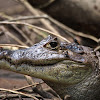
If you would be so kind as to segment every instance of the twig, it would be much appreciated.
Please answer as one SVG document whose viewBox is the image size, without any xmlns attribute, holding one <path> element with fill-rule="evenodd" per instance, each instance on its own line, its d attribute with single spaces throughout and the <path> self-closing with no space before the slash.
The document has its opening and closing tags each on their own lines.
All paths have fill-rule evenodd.
<svg viewBox="0 0 100 100">
<path fill-rule="evenodd" d="M 25 74 L 25 77 L 28 83 L 28 84 L 32 85 L 30 84 L 34 84 L 32 87 L 31 85 L 32 90 L 36 93 L 37 93 L 43 97 L 46 98 L 52 98 L 52 95 L 49 93 L 43 90 L 41 84 L 39 84 L 35 85 L 33 81 L 33 80 L 30 76 L 26 76 Z"/>
<path fill-rule="evenodd" d="M 12 17 L 6 15 L 1 13 L 0 15 L 10 20 L 5 20 L 4 22 L 7 22 L 7 21 L 20 21 L 20 20 L 39 19 L 41 18 L 50 20 L 52 22 L 57 25 L 55 22 L 55 21 L 53 21 L 54 19 L 52 20 L 52 18 L 45 14 L 45 15 L 37 15 L 37 16 L 22 16 L 22 17 L 18 17 L 18 18 L 12 18 Z M 39 32 L 39 30 L 36 30 L 34 29 L 35 32 L 44 38 L 47 36 L 45 34 L 43 34 L 41 32 Z M 73 37 L 74 38 L 74 36 L 73 36 L 68 31 L 67 34 L 71 35 L 71 37 Z M 56 35 L 56 32 L 55 35 Z M 59 23 L 59 22 L 58 22 Z M 59 24 L 58 24 L 59 25 Z"/>
<path fill-rule="evenodd" d="M 46 36 L 48 35 L 44 33 L 39 30 L 35 29 L 33 31 L 37 34 L 43 37 L 44 38 L 48 37 Z"/>
<path fill-rule="evenodd" d="M 38 85 L 39 84 L 43 84 L 45 82 L 40 82 L 42 83 L 36 83 L 29 85 L 19 88 L 13 90 L 17 91 L 28 88 L 32 86 Z"/>
<path fill-rule="evenodd" d="M 0 13 L 0 17 L 1 15 L 2 17 L 8 19 L 3 21 L 15 21 L 26 20 L 36 18 L 34 19 L 46 18 L 46 15 L 42 16 L 43 17 L 39 16 L 25 16 L 17 18 L 12 18 L 12 17 L 7 15 L 3 13 Z M 33 44 L 29 38 L 18 28 L 14 25 L 11 25 L 14 29 L 18 31 L 25 39 L 29 41 L 31 45 Z M 46 36 L 48 35 L 44 34 L 38 30 L 34 29 L 33 31 L 37 34 L 38 34 L 44 38 L 48 37 Z"/>
<path fill-rule="evenodd" d="M 25 75 L 23 76 L 25 77 L 28 84 L 33 86 L 31 86 L 31 88 L 36 87 L 35 83 L 33 81 L 32 77 Z M 35 85 L 32 85 L 33 83 Z"/>
<path fill-rule="evenodd" d="M 100 46 L 98 46 L 93 50 L 95 51 L 100 50 Z"/>
<path fill-rule="evenodd" d="M 38 15 L 40 15 L 39 11 L 30 5 L 27 1 L 28 0 L 19 0 L 20 2 L 24 4 L 27 9 L 33 14 L 37 16 Z M 40 19 L 40 22 L 48 29 L 56 34 L 60 34 L 56 31 L 56 29 L 51 26 L 53 25 L 49 25 L 51 24 L 47 21 L 43 19 Z"/>
<path fill-rule="evenodd" d="M 83 37 L 88 38 L 95 41 L 96 42 L 98 42 L 98 39 L 95 37 L 94 36 L 85 34 L 81 32 L 76 32 L 78 31 L 73 30 L 70 28 L 61 23 L 60 23 L 52 18 L 50 16 L 48 19 L 57 25 L 65 30 L 66 30 L 67 34 L 72 35 L 70 36 L 74 37 L 72 34 Z M 32 7 L 27 1 L 28 0 L 18 0 L 21 1 L 30 11 L 31 12 L 34 14 L 34 11 L 36 15 L 38 13 L 35 8 Z M 46 21 L 47 20 L 40 19 L 43 20 L 43 23 L 46 24 Z M 56 32 L 52 30 L 52 32 L 56 33 Z M 44 21 L 45 21 L 45 22 L 44 23 Z M 46 25 L 46 26 L 47 26 L 48 25 Z M 50 26 L 49 27 L 50 29 Z"/>
<path fill-rule="evenodd" d="M 0 94 L 0 99 L 5 100 L 8 98 L 10 99 L 11 98 L 18 98 L 19 96 L 19 94 L 6 94 L 8 95 L 3 94 L 1 96 Z M 28 97 L 26 96 L 21 96 L 24 97 Z"/>
<path fill-rule="evenodd" d="M 20 35 L 24 37 L 26 40 L 27 41 L 32 45 L 33 45 L 32 41 L 27 37 L 23 31 L 16 26 L 14 25 L 11 26 L 14 28 L 19 34 L 20 32 Z"/>
<path fill-rule="evenodd" d="M 81 32 L 78 32 L 68 27 L 54 19 L 48 16 L 47 18 L 52 22 L 58 26 L 63 29 L 67 32 L 67 34 L 71 35 L 73 37 L 74 34 L 75 35 L 83 37 L 88 38 L 95 41 L 96 42 L 98 42 L 100 40 L 95 37 L 91 35 L 85 34 Z M 72 34 L 73 34 L 73 35 L 72 35 Z"/>
<path fill-rule="evenodd" d="M 8 95 L 0 95 L 0 99 L 2 99 L 3 100 L 2 98 L 5 98 L 4 100 L 6 100 L 6 98 L 9 98 L 10 99 L 10 98 L 14 98 L 13 100 L 15 100 L 15 98 L 18 98 L 19 97 L 19 94 L 8 94 Z M 32 94 L 32 96 L 37 97 L 37 98 L 43 98 L 40 96 L 36 94 L 36 95 L 35 94 Z M 24 98 L 30 98 L 24 95 L 20 96 Z M 7 99 L 8 100 L 8 99 Z M 11 100 L 12 100 L 12 99 Z"/>
<path fill-rule="evenodd" d="M 1 21 L 0 24 L 17 24 L 29 26 L 30 28 L 34 28 L 40 30 L 44 32 L 46 32 L 50 34 L 54 35 L 64 40 L 69 43 L 70 43 L 70 41 L 60 35 L 56 34 L 55 33 L 45 29 L 39 27 L 34 25 L 28 24 L 30 23 L 20 22 L 9 22 Z"/>
<path fill-rule="evenodd" d="M 44 19 L 48 19 L 50 22 L 54 23 L 54 24 L 62 29 L 63 29 L 61 23 L 52 18 L 45 14 L 45 15 L 31 16 L 21 16 L 17 18 L 10 18 L 10 20 L 9 17 L 7 16 L 4 16 L 4 13 L 3 16 L 6 17 L 7 17 L 9 20 L 4 20 L 7 21 L 19 21 L 24 20 L 37 19 L 42 19 L 40 18 Z M 64 30 L 64 31 L 74 39 L 75 38 L 73 34 L 69 32 Z M 36 30 L 34 30 L 34 31 L 45 38 L 46 36 L 43 35 L 45 34 L 40 34 L 40 32 L 36 32 Z"/>
<path fill-rule="evenodd" d="M 81 32 L 78 32 L 68 27 L 54 19 L 47 15 L 42 15 L 40 16 L 25 16 L 17 18 L 15 18 L 11 20 L 6 20 L 8 21 L 12 21 L 25 20 L 34 19 L 38 19 L 42 18 L 47 19 L 53 23 L 58 26 L 62 29 L 66 31 L 67 35 L 68 33 L 72 38 L 76 38 L 73 36 L 75 35 L 83 37 L 88 38 L 95 41 L 96 42 L 98 42 L 100 40 L 95 37 L 94 36 L 85 34 Z"/>
<path fill-rule="evenodd" d="M 2 30 L 8 35 L 15 40 L 20 44 L 26 46 L 27 46 L 27 45 L 17 38 L 15 38 L 17 37 L 12 34 L 7 30 L 6 29 L 6 28 L 2 27 L 4 26 L 1 26 Z"/>
<path fill-rule="evenodd" d="M 28 46 L 24 46 L 15 44 L 0 44 L 0 47 L 4 47 L 8 46 L 15 47 L 24 48 L 28 48 Z"/>
<path fill-rule="evenodd" d="M 5 91 L 17 94 L 23 95 L 34 99 L 35 100 L 39 100 L 37 98 L 31 95 L 20 92 L 8 89 L 0 88 L 0 91 Z"/>
<path fill-rule="evenodd" d="M 23 31 L 19 29 L 16 25 L 11 25 L 11 27 L 15 30 L 21 35 L 24 37 L 22 38 L 24 38 L 32 45 L 33 45 L 32 41 L 24 34 L 26 33 L 23 33 Z M 7 15 L 3 13 L 0 13 L 0 17 L 3 19 L 6 19 L 10 21 L 10 20 L 14 20 L 13 19 L 12 17 Z"/>
<path fill-rule="evenodd" d="M 9 19 L 4 21 L 17 21 L 24 20 L 37 19 L 43 18 L 44 20 L 44 18 L 47 19 L 48 19 L 47 15 L 40 15 L 42 16 L 39 15 L 35 16 L 21 16 L 17 18 Z"/>
</svg>

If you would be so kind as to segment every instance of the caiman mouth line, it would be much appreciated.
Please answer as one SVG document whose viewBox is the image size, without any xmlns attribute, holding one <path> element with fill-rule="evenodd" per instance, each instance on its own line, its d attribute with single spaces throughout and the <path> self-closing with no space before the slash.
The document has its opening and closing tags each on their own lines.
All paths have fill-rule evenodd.
<svg viewBox="0 0 100 100">
<path fill-rule="evenodd" d="M 80 82 L 90 75 L 92 71 L 92 67 L 87 65 L 86 67 L 84 64 L 80 63 L 67 60 L 60 62 L 56 64 L 50 65 L 41 66 L 35 65 L 35 66 L 33 65 L 22 63 L 20 65 L 16 65 L 11 63 L 4 59 L 2 59 L 1 61 L 0 59 L 0 64 L 3 64 L 0 66 L 7 66 L 6 69 L 8 69 L 9 71 L 9 69 L 15 72 L 21 73 L 24 74 L 30 75 L 34 77 L 42 79 L 46 81 L 50 81 L 56 83 L 64 84 L 67 85 L 71 85 L 76 84 Z"/>
<path fill-rule="evenodd" d="M 61 61 L 58 60 L 58 62 L 57 61 L 56 59 L 52 59 L 50 60 L 50 58 L 48 62 L 51 62 L 52 60 L 56 60 L 56 62 L 54 63 L 46 63 L 48 64 L 44 63 L 46 64 L 42 63 L 43 62 L 48 60 L 44 60 L 42 61 L 41 59 L 41 65 L 39 61 L 39 65 L 37 60 L 36 62 L 38 63 L 35 64 L 31 61 L 33 60 L 28 60 L 16 62 L 14 62 L 9 58 L 3 57 L 5 58 L 0 59 L 1 60 L 3 60 L 9 62 L 10 65 L 14 65 L 19 66 L 23 64 L 25 64 L 31 66 L 51 66 L 55 64 L 62 61 L 66 59 L 62 59 Z"/>
<path fill-rule="evenodd" d="M 9 62 L 10 65 L 16 65 L 16 66 L 19 66 L 23 64 L 25 64 L 30 66 L 51 66 L 57 64 L 58 62 L 62 62 L 63 60 L 66 60 L 66 59 L 62 59 L 61 61 L 58 60 L 58 62 L 57 61 L 56 59 L 51 59 L 51 61 L 50 61 L 50 59 L 49 59 L 49 62 L 51 62 L 52 60 L 56 60 L 56 62 L 55 63 L 49 63 L 49 64 L 47 63 L 47 64 L 46 63 L 44 64 L 44 63 L 43 64 L 41 59 L 41 64 L 38 64 L 38 63 L 35 64 L 33 63 L 32 60 L 25 60 L 25 61 L 13 62 L 10 58 L 6 58 L 6 57 L 4 57 L 1 59 L 0 60 L 3 60 Z M 70 60 L 70 61 L 72 61 L 78 64 L 86 65 L 81 62 L 76 62 L 76 61 Z M 43 62 L 48 60 L 43 60 Z M 82 67 L 81 65 L 80 67 Z M 69 60 L 69 59 L 68 60 Z M 37 62 L 37 61 L 36 61 Z M 79 66 L 78 66 L 79 67 Z"/>
</svg>

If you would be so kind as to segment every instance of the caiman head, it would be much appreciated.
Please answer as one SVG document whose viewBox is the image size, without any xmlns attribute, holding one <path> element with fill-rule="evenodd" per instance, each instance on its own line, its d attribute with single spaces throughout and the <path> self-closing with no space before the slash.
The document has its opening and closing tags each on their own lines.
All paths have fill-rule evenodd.
<svg viewBox="0 0 100 100">
<path fill-rule="evenodd" d="M 69 45 L 65 45 L 65 43 L 63 46 L 67 46 L 63 49 L 62 47 L 62 43 L 57 40 L 57 38 L 53 38 L 50 36 L 47 37 L 47 38 L 38 43 L 31 47 L 27 49 L 20 50 L 14 51 L 8 51 L 8 54 L 6 53 L 11 59 L 16 59 L 17 56 L 17 62 L 21 60 L 23 61 L 19 64 L 14 62 L 12 63 L 11 63 L 5 59 L 1 57 L 2 58 L 0 61 L 0 68 L 14 71 L 20 73 L 29 75 L 34 77 L 43 79 L 49 86 L 51 86 L 63 99 L 67 94 L 72 96 L 72 100 L 92 100 L 87 97 L 87 95 L 91 95 L 91 94 L 93 91 L 94 87 L 91 86 L 97 85 L 96 86 L 95 90 L 96 88 L 99 92 L 100 89 L 97 88 L 99 83 L 98 79 L 97 81 L 98 76 L 97 69 L 92 65 L 96 65 L 93 63 L 91 64 L 92 61 L 96 61 L 92 59 L 95 58 L 94 54 L 91 53 L 92 51 L 93 50 L 89 48 L 90 52 L 85 54 L 84 51 L 87 49 L 83 47 L 82 46 L 81 49 L 78 48 L 81 46 L 77 46 L 76 44 L 78 50 L 83 50 L 82 52 L 76 52 L 76 49 L 69 48 Z M 36 54 L 35 55 L 40 54 L 43 58 L 39 59 L 39 55 L 37 57 L 37 58 L 33 56 L 34 54 L 34 50 L 37 50 L 37 52 L 39 48 L 40 49 L 38 53 Z M 29 64 L 27 61 L 34 61 L 33 62 L 34 64 Z M 94 96 L 89 97 L 91 98 L 91 97 L 95 98 L 95 97 L 98 92 L 97 91 L 94 95 Z M 21 57 L 24 52 L 25 56 Z M 35 64 L 35 62 L 36 61 L 40 63 L 39 64 L 37 63 Z M 92 99 L 95 100 L 100 100 L 98 99 Z M 70 44 L 71 46 L 73 45 L 71 44 Z M 89 88 L 89 92 L 88 90 Z M 44 56 L 45 55 L 47 56 Z M 89 60 L 90 59 L 92 60 Z M 54 60 L 56 61 L 53 61 Z M 26 62 L 28 63 L 25 63 Z"/>
</svg>

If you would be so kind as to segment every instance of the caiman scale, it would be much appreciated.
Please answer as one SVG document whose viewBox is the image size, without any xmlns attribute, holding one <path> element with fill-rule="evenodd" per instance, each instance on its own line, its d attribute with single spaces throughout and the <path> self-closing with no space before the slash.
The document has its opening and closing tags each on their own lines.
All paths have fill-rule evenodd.
<svg viewBox="0 0 100 100">
<path fill-rule="evenodd" d="M 71 44 L 59 42 L 57 39 L 58 38 L 53 38 L 50 36 L 47 37 L 47 38 L 29 48 L 25 49 L 17 50 L 12 50 L 0 49 L 0 68 L 3 69 L 10 70 L 15 72 L 24 74 L 39 78 L 43 79 L 46 83 L 50 86 L 59 94 L 62 99 L 64 99 L 68 96 L 66 95 L 70 95 L 70 98 L 67 98 L 67 100 L 100 100 L 100 94 L 99 96 L 100 90 L 100 86 L 99 59 L 99 52 L 97 51 L 95 51 L 91 48 L 84 46 L 79 45 L 75 43 L 69 43 Z"/>
</svg>

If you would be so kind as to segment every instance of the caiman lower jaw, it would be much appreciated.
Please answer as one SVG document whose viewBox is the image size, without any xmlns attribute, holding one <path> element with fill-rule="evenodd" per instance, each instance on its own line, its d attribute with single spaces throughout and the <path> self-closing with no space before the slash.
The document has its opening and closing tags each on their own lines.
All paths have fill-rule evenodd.
<svg viewBox="0 0 100 100">
<path fill-rule="evenodd" d="M 8 62 L 4 60 L 0 60 L 0 68 L 9 70 L 24 74 L 32 76 L 38 78 L 40 78 L 46 81 L 58 83 L 62 84 L 69 85 L 75 84 L 80 82 L 90 74 L 91 74 L 92 70 L 92 67 L 88 65 L 84 65 L 84 64 L 68 60 L 63 61 L 53 65 L 43 66 L 35 66 L 31 65 L 33 66 L 26 64 L 17 65 L 12 65 Z"/>
<path fill-rule="evenodd" d="M 93 72 L 92 67 L 88 65 L 84 65 L 84 64 L 71 61 L 67 60 L 63 61 L 53 65 L 47 66 L 33 66 L 25 64 L 17 65 L 19 66 L 13 65 L 10 64 L 10 63 L 3 59 L 4 60 L 0 60 L 0 69 L 4 69 L 12 71 L 19 73 L 25 74 L 31 76 L 38 78 L 41 78 L 42 79 L 50 86 L 59 94 L 61 98 L 64 98 L 68 92 L 68 94 L 71 94 L 72 93 L 71 97 L 72 96 L 76 93 L 79 95 L 81 87 L 83 87 L 83 91 L 84 89 L 84 87 L 83 86 L 80 86 L 82 84 L 79 84 L 83 82 L 85 84 L 83 81 L 87 78 L 89 79 L 90 82 L 90 78 L 87 77 L 89 77 Z M 86 100 L 84 99 L 86 96 L 82 99 L 77 99 L 76 95 L 74 95 L 76 99 L 74 100 Z M 77 90 L 74 94 L 74 91 L 75 89 Z M 86 94 L 87 92 L 87 88 L 85 93 Z M 94 80 L 96 81 L 98 80 L 96 79 Z M 74 89 L 74 87 L 72 86 L 76 86 Z M 70 88 L 68 87 L 72 87 L 72 89 Z M 77 86 L 77 83 L 78 85 L 79 87 L 78 87 Z M 86 79 L 86 83 L 87 83 L 87 81 Z M 78 91 L 77 89 L 78 88 L 79 90 Z M 92 82 L 95 83 L 94 81 Z M 69 88 L 69 92 L 68 90 Z M 87 100 L 89 99 L 85 99 Z M 89 100 L 91 100 L 90 98 Z"/>
<path fill-rule="evenodd" d="M 63 61 L 57 64 L 50 66 L 46 66 L 42 67 L 42 69 L 40 73 L 42 73 L 40 74 L 44 76 L 40 78 L 44 80 L 46 81 L 53 82 L 60 84 L 66 85 L 70 86 L 68 85 L 73 85 L 78 83 L 85 79 L 89 75 L 92 73 L 93 69 L 91 65 L 87 65 L 80 63 L 68 60 L 64 60 L 66 61 Z M 39 69 L 38 67 L 37 69 Z"/>
</svg>

